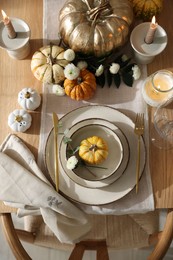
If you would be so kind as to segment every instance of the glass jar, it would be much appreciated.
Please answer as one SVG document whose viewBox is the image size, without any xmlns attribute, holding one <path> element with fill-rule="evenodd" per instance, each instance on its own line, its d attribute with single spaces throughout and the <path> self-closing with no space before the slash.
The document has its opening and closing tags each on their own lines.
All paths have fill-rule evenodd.
<svg viewBox="0 0 173 260">
<path fill-rule="evenodd" d="M 148 77 L 147 78 L 144 83 L 142 90 L 142 94 L 144 99 L 147 104 L 153 107 L 155 107 L 159 106 L 163 103 L 170 99 L 173 95 L 173 74 L 171 71 L 165 70 L 160 70 L 156 72 Z"/>
</svg>

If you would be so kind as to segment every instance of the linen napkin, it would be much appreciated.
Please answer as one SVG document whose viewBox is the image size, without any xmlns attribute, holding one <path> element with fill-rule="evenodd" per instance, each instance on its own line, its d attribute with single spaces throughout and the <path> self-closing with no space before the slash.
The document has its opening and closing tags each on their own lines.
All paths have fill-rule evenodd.
<svg viewBox="0 0 173 260">
<path fill-rule="evenodd" d="M 9 205 L 18 207 L 18 217 L 31 214 L 41 214 L 45 222 L 62 243 L 75 243 L 89 231 L 91 227 L 86 214 L 81 211 L 78 207 L 74 205 L 54 190 L 54 189 L 37 166 L 33 155 L 23 142 L 16 135 L 9 135 L 1 146 L 0 149 L 0 200 L 2 200 Z"/>
</svg>

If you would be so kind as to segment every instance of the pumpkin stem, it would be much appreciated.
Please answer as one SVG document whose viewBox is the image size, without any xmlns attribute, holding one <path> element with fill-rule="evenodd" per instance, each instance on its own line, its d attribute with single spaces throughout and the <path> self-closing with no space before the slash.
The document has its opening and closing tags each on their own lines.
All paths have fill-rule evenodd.
<svg viewBox="0 0 173 260">
<path fill-rule="evenodd" d="M 15 117 L 15 121 L 20 122 L 23 120 L 23 117 L 18 115 Z"/>
<path fill-rule="evenodd" d="M 77 84 L 81 84 L 83 80 L 81 79 L 83 78 L 79 77 L 77 79 Z"/>
<path fill-rule="evenodd" d="M 94 151 L 94 152 L 98 149 L 96 144 L 92 144 L 89 149 L 90 151 Z"/>
<path fill-rule="evenodd" d="M 31 95 L 30 92 L 27 91 L 25 94 L 25 98 L 30 98 Z"/>
<path fill-rule="evenodd" d="M 89 4 L 88 0 L 84 0 L 84 1 L 87 6 L 90 11 L 91 9 L 91 8 Z"/>
<path fill-rule="evenodd" d="M 87 13 L 89 16 L 90 20 L 93 20 L 93 23 L 95 23 L 99 16 L 104 12 L 104 16 L 106 14 L 110 14 L 112 12 L 112 8 L 109 2 L 109 0 L 104 0 L 106 1 L 102 1 L 99 6 L 97 6 L 91 9 L 91 7 L 87 12 Z"/>
</svg>

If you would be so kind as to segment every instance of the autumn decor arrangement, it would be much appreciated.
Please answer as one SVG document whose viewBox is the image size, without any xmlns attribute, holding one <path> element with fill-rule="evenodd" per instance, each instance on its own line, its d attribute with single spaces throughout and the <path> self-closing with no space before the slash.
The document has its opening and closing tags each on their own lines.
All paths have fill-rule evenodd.
<svg viewBox="0 0 173 260">
<path fill-rule="evenodd" d="M 117 56 L 116 53 L 101 58 L 93 56 L 86 56 L 75 52 L 71 49 L 64 49 L 58 46 L 51 45 L 43 47 L 33 55 L 31 63 L 31 69 L 33 73 L 36 78 L 44 83 L 53 84 L 53 93 L 59 96 L 67 95 L 75 100 L 88 100 L 93 97 L 96 91 L 96 85 L 103 87 L 107 84 L 109 88 L 113 83 L 118 89 L 122 81 L 128 86 L 132 87 L 134 81 L 140 78 L 141 72 L 137 64 L 133 62 L 131 64 L 131 58 L 130 58 L 123 54 Z M 57 54 L 59 50 L 63 50 L 58 55 Z M 53 56 L 53 63 L 49 61 L 51 61 Z"/>
<path fill-rule="evenodd" d="M 61 10 L 58 17 L 59 21 L 59 29 L 60 41 L 58 46 L 52 43 L 39 49 L 34 54 L 31 61 L 31 70 L 36 78 L 46 84 L 52 84 L 52 92 L 59 96 L 67 95 L 72 99 L 77 101 L 90 99 L 97 93 L 97 86 L 106 87 L 114 86 L 118 89 L 122 82 L 128 87 L 132 87 L 135 80 L 139 79 L 141 75 L 140 67 L 133 61 L 133 59 L 124 53 L 121 48 L 127 44 L 130 37 L 129 35 L 132 30 L 132 25 L 135 17 L 146 20 L 159 13 L 162 9 L 163 0 L 81 0 L 67 0 Z"/>
</svg>

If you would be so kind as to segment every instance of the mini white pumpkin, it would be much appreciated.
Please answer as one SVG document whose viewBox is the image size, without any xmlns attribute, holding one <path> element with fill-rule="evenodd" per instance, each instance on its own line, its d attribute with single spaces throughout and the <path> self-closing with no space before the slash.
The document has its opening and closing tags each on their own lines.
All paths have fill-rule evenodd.
<svg viewBox="0 0 173 260">
<path fill-rule="evenodd" d="M 13 112 L 9 114 L 8 119 L 8 124 L 10 128 L 14 131 L 19 132 L 24 132 L 31 126 L 32 118 L 31 116 L 26 110 L 22 109 L 17 109 L 13 111 Z"/>
<path fill-rule="evenodd" d="M 41 97 L 39 93 L 35 90 L 31 88 L 27 87 L 25 88 L 23 88 L 18 94 L 18 102 L 21 107 L 26 110 L 34 110 L 40 106 L 41 101 Z"/>
</svg>

